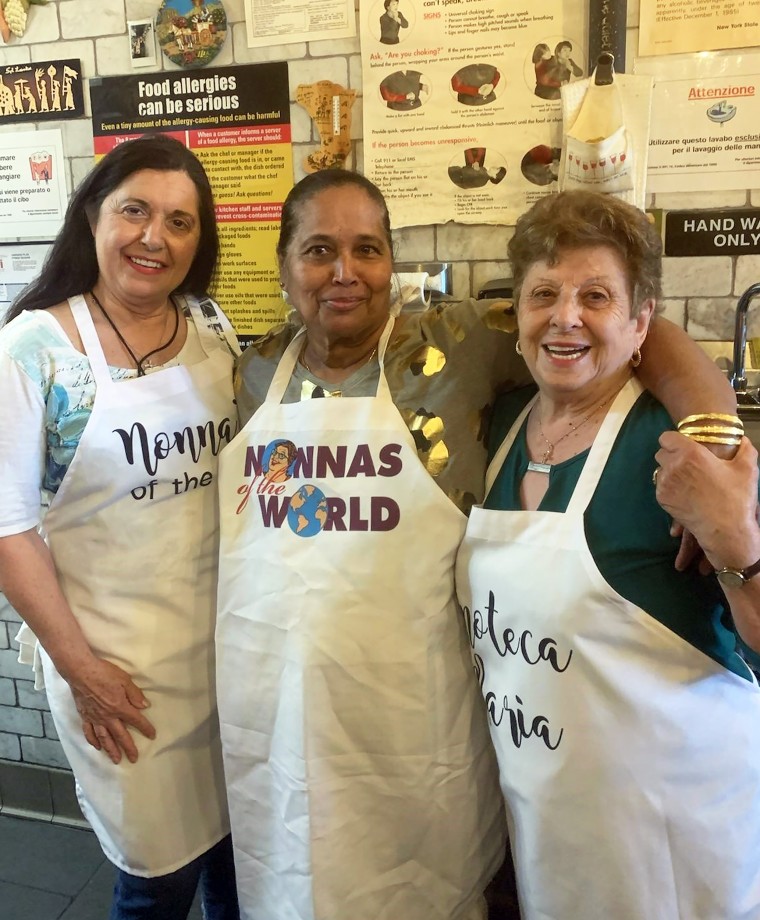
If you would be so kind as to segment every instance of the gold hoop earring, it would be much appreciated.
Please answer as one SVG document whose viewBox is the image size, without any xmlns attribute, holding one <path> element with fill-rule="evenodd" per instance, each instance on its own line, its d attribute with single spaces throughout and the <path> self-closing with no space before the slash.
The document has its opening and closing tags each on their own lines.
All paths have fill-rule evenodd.
<svg viewBox="0 0 760 920">
<path fill-rule="evenodd" d="M 515 350 L 518 355 L 522 356 L 522 352 L 519 337 L 516 341 L 515 346 Z"/>
<path fill-rule="evenodd" d="M 632 368 L 637 368 L 641 363 L 642 358 L 640 350 L 637 345 L 634 351 L 632 356 L 630 360 L 630 364 Z"/>
</svg>

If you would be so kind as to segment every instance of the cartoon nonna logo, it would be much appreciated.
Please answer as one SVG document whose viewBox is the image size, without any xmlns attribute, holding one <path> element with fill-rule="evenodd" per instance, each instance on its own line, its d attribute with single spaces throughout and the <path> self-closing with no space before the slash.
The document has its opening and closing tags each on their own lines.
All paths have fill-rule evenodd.
<svg viewBox="0 0 760 920">
<path fill-rule="evenodd" d="M 263 457 L 263 464 L 265 471 L 263 475 L 264 483 L 275 483 L 284 482 L 290 479 L 293 473 L 293 466 L 297 452 L 296 444 L 289 440 L 276 440 L 267 445 Z"/>
<path fill-rule="evenodd" d="M 313 482 L 298 483 L 292 480 L 315 479 L 328 489 L 334 479 L 344 479 L 348 486 L 369 480 L 380 482 L 385 478 L 397 476 L 402 471 L 401 445 L 396 443 L 385 444 L 374 454 L 368 444 L 330 446 L 317 444 L 298 447 L 289 439 L 278 438 L 265 445 L 249 446 L 246 450 L 244 462 L 245 481 L 236 489 L 240 498 L 236 514 L 249 513 L 258 507 L 264 527 L 280 529 L 285 523 L 297 536 L 308 537 L 331 531 L 388 531 L 396 528 L 400 520 L 400 510 L 395 500 L 388 496 L 368 492 L 364 487 L 344 490 L 359 493 L 345 497 L 328 494 Z"/>
</svg>

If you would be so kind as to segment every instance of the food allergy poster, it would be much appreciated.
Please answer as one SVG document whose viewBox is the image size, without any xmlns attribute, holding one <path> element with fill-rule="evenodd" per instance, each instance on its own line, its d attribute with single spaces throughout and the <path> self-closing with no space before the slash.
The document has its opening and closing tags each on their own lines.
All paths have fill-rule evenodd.
<svg viewBox="0 0 760 920">
<path fill-rule="evenodd" d="M 67 195 L 61 131 L 52 130 L 3 133 L 0 148 L 0 238 L 13 239 L 18 237 L 49 238 L 57 233 L 63 221 L 67 202 Z"/>
<path fill-rule="evenodd" d="M 387 196 L 393 227 L 445 222 L 511 224 L 535 200 L 556 189 L 561 143 L 560 86 L 587 76 L 585 40 L 584 4 L 564 4 L 559 0 L 521 6 L 496 0 L 361 0 L 360 9 L 364 96 L 364 151 L 366 172 Z"/>
<path fill-rule="evenodd" d="M 756 46 L 760 40 L 760 3 L 756 0 L 640 0 L 639 55 L 659 55 Z"/>
<path fill-rule="evenodd" d="M 747 189 L 760 186 L 760 54 L 713 54 L 636 58 L 635 72 L 653 75 L 654 81 L 647 183 L 647 192 Z"/>
<path fill-rule="evenodd" d="M 164 132 L 180 140 L 200 158 L 208 174 L 213 190 L 223 253 L 213 293 L 241 336 L 263 333 L 283 315 L 283 305 L 280 293 L 275 252 L 282 203 L 293 182 L 287 63 L 280 62 L 233 67 L 211 68 L 188 74 L 161 72 L 91 80 L 95 157 L 102 156 L 119 143 L 144 134 Z"/>
</svg>

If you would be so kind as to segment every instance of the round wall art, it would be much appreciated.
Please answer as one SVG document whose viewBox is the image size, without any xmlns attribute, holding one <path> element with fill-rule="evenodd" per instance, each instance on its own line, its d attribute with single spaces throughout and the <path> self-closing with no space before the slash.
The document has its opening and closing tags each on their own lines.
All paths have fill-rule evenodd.
<svg viewBox="0 0 760 920">
<path fill-rule="evenodd" d="M 225 40 L 227 33 L 227 17 L 221 0 L 164 0 L 156 18 L 156 35 L 164 54 L 174 63 L 182 67 L 191 68 L 205 66 L 217 56 Z"/>
</svg>

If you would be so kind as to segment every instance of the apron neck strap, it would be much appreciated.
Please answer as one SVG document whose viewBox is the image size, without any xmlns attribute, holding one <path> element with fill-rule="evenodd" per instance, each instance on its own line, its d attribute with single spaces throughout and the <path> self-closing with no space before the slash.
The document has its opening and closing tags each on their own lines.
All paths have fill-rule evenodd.
<svg viewBox="0 0 760 920">
<path fill-rule="evenodd" d="M 97 334 L 91 314 L 83 295 L 77 295 L 69 299 L 69 306 L 76 326 L 84 347 L 85 353 L 90 363 L 92 371 L 97 387 L 110 384 L 112 381 L 101 343 Z"/>
<path fill-rule="evenodd" d="M 612 403 L 602 423 L 590 450 L 577 484 L 567 508 L 567 513 L 583 514 L 590 503 L 615 442 L 626 417 L 643 390 L 642 386 L 636 377 L 632 376 L 621 389 Z"/>
<path fill-rule="evenodd" d="M 584 513 L 592 498 L 615 441 L 624 421 L 643 389 L 637 378 L 633 376 L 622 388 L 611 405 L 604 419 L 591 448 L 565 513 Z M 539 393 L 529 402 L 517 418 L 497 450 L 488 467 L 486 474 L 486 497 L 489 492 L 503 464 L 504 460 L 525 420 L 539 397 Z"/>
<path fill-rule="evenodd" d="M 83 295 L 78 295 L 69 299 L 70 308 L 98 387 L 113 383 L 108 365 L 87 304 Z M 207 358 L 222 346 L 219 337 L 211 327 L 196 298 L 180 295 L 173 298 L 177 310 L 184 311 L 185 304 L 189 310 L 203 349 Z M 239 355 L 240 351 L 237 339 L 228 320 L 221 311 L 215 309 L 216 319 L 234 355 Z"/>
<path fill-rule="evenodd" d="M 210 323 L 208 318 L 203 312 L 198 299 L 184 295 L 172 295 L 178 309 L 183 309 L 186 305 L 190 312 L 198 332 L 201 343 L 207 356 L 219 347 L 220 343 L 219 337 Z M 210 299 L 206 298 L 207 303 L 212 304 L 214 310 L 212 324 L 218 325 L 233 355 L 239 356 L 241 352 L 238 340 L 233 328 L 226 316 Z"/>
<path fill-rule="evenodd" d="M 296 334 L 286 349 L 277 367 L 266 396 L 266 402 L 281 402 L 288 384 L 292 376 L 303 348 L 306 334 L 306 327 L 302 327 Z M 390 392 L 384 372 L 384 360 L 387 347 L 395 322 L 395 318 L 392 314 L 387 321 L 377 346 L 377 353 L 380 370 L 376 397 L 390 398 Z"/>
<path fill-rule="evenodd" d="M 484 500 L 488 495 L 510 449 L 525 420 L 538 399 L 540 394 L 536 394 L 528 403 L 519 415 L 498 448 L 488 466 L 486 473 Z"/>
</svg>

